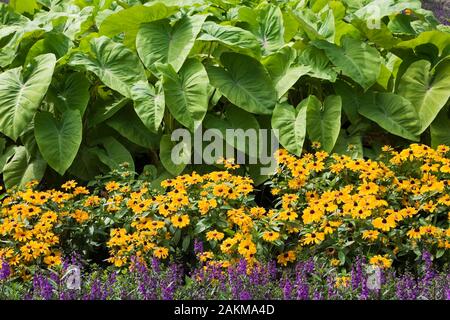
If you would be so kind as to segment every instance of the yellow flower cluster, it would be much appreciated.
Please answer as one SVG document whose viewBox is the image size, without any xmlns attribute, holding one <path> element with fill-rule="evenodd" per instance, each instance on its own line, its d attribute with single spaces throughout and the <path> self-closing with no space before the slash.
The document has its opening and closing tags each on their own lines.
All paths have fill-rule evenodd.
<svg viewBox="0 0 450 320">
<path fill-rule="evenodd" d="M 332 251 L 333 255 L 329 256 L 330 262 L 336 264 L 337 256 L 340 251 L 342 261 L 344 256 L 363 252 L 382 253 L 371 258 L 370 263 L 389 267 L 396 257 L 425 249 L 435 252 L 437 257 L 444 256 L 450 247 L 449 211 L 450 203 L 450 171 L 449 146 L 440 146 L 435 150 L 425 145 L 413 144 L 408 148 L 398 152 L 384 146 L 380 161 L 354 159 L 344 155 L 330 155 L 322 151 L 305 155 L 299 159 L 282 150 L 277 151 L 277 157 L 280 164 L 277 177 L 274 179 L 272 193 L 281 198 L 281 208 L 274 213 L 274 218 L 270 222 L 278 232 L 287 236 L 282 237 L 285 246 L 296 252 L 302 251 L 324 253 Z"/>
<path fill-rule="evenodd" d="M 448 256 L 450 245 L 449 213 L 450 201 L 450 147 L 440 146 L 435 150 L 424 145 L 414 144 L 400 152 L 385 146 L 378 161 L 352 158 L 345 155 L 330 155 L 322 151 L 304 154 L 300 159 L 281 149 L 276 154 L 279 164 L 277 173 L 269 182 L 275 200 L 272 208 L 259 207 L 254 200 L 254 187 L 252 179 L 231 173 L 239 167 L 230 160 L 221 160 L 224 170 L 201 174 L 195 172 L 162 181 L 161 186 L 165 191 L 156 191 L 148 181 L 132 180 L 128 174 L 99 184 L 92 193 L 72 180 L 61 186 L 64 192 L 55 190 L 37 191 L 33 183 L 24 190 L 6 193 L 3 197 L 0 219 L 0 259 L 5 259 L 13 266 L 38 264 L 52 266 L 60 265 L 62 249 L 66 249 L 66 242 L 98 246 L 106 245 L 110 253 L 109 262 L 118 267 L 128 267 L 133 257 L 167 259 L 195 251 L 197 259 L 204 264 L 213 263 L 225 267 L 244 257 L 250 267 L 259 261 L 273 259 L 285 266 L 304 256 L 322 257 L 334 266 L 343 265 L 359 254 L 366 255 L 372 265 L 388 268 L 398 259 L 413 259 L 424 250 L 431 252 L 436 259 Z M 197 245 L 198 240 L 204 244 L 201 251 Z M 339 286 L 345 286 L 347 282 L 343 278 Z M 72 241 L 74 237 L 80 237 L 81 241 Z"/>
<path fill-rule="evenodd" d="M 132 220 L 129 228 L 115 228 L 111 230 L 111 237 L 107 244 L 110 249 L 111 256 L 109 261 L 119 267 L 128 264 L 132 256 L 142 256 L 148 253 L 159 259 L 167 259 L 169 251 L 175 252 L 177 246 L 187 248 L 192 247 L 195 239 L 201 239 L 215 244 L 222 242 L 218 247 L 226 256 L 235 251 L 249 259 L 253 259 L 256 252 L 256 246 L 250 233 L 254 225 L 253 221 L 260 218 L 265 212 L 264 208 L 250 207 L 252 203 L 250 195 L 253 190 L 253 181 L 248 178 L 232 174 L 227 170 L 200 175 L 196 173 L 182 175 L 175 178 L 162 181 L 161 186 L 167 190 L 164 194 L 157 194 L 145 187 L 136 192 L 132 192 L 124 195 L 120 190 L 122 186 L 118 185 L 109 190 L 113 196 L 116 192 L 121 195 L 128 209 L 132 214 Z M 207 261 L 216 258 L 214 252 L 206 251 L 199 255 L 200 261 Z M 230 160 L 221 162 L 230 170 L 238 168 Z M 232 236 L 225 239 L 225 234 Z"/>
<path fill-rule="evenodd" d="M 25 270 L 23 266 L 42 264 L 52 267 L 60 265 L 61 261 L 61 255 L 60 240 L 57 229 L 63 220 L 73 220 L 77 222 L 82 222 L 88 220 L 89 214 L 83 210 L 66 208 L 65 204 L 79 195 L 87 194 L 88 190 L 83 187 L 76 187 L 76 182 L 70 181 L 61 186 L 69 193 L 54 190 L 42 191 L 33 190 L 37 183 L 33 181 L 28 184 L 25 190 L 16 192 L 3 198 L 0 214 L 0 233 L 2 240 L 0 247 L 0 260 L 4 260 L 17 269 L 24 275 Z"/>
</svg>

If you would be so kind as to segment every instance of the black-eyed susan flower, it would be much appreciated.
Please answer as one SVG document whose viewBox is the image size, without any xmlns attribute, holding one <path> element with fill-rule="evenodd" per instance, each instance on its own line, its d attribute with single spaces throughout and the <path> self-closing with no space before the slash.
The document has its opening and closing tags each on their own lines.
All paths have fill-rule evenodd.
<svg viewBox="0 0 450 320">
<path fill-rule="evenodd" d="M 282 265 L 285 266 L 290 262 L 294 262 L 296 260 L 296 256 L 294 251 L 290 250 L 290 251 L 285 252 L 278 255 L 277 258 L 277 262 Z"/>
<path fill-rule="evenodd" d="M 387 257 L 379 255 L 374 255 L 376 256 L 371 257 L 369 261 L 369 262 L 371 265 L 375 265 L 379 267 L 384 268 L 386 269 L 391 267 L 392 263 L 392 260 Z"/>
<path fill-rule="evenodd" d="M 171 217 L 171 221 L 173 226 L 177 228 L 183 228 L 189 225 L 190 221 L 190 220 L 189 216 L 185 214 L 186 215 L 176 215 Z"/>
<path fill-rule="evenodd" d="M 380 229 L 387 232 L 388 231 L 396 227 L 395 219 L 391 216 L 387 216 L 389 217 L 379 217 L 375 219 L 374 219 L 372 223 L 375 228 Z"/>
<path fill-rule="evenodd" d="M 210 241 L 219 241 L 223 239 L 224 237 L 224 233 L 220 232 L 216 230 L 211 231 L 207 232 L 206 237 L 207 240 Z"/>
<path fill-rule="evenodd" d="M 313 244 L 317 244 L 321 243 L 324 239 L 325 238 L 325 234 L 322 232 L 312 232 L 304 235 L 304 237 L 302 240 L 302 244 L 307 245 Z"/>
<path fill-rule="evenodd" d="M 153 256 L 159 259 L 166 259 L 168 257 L 169 251 L 167 248 L 163 247 L 155 247 L 153 251 Z"/>
<path fill-rule="evenodd" d="M 272 242 L 278 240 L 280 236 L 281 235 L 277 232 L 273 231 L 267 231 L 263 233 L 263 239 L 268 242 Z"/>
</svg>

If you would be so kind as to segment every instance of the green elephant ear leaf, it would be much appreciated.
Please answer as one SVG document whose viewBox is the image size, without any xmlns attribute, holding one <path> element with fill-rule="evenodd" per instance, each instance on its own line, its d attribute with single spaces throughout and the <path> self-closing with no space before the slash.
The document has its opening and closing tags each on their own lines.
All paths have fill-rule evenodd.
<svg viewBox="0 0 450 320">
<path fill-rule="evenodd" d="M 256 36 L 249 31 L 243 29 L 235 26 L 224 25 L 220 25 L 211 21 L 206 21 L 203 25 L 201 34 L 199 35 L 198 40 L 205 41 L 215 41 L 231 49 L 239 52 L 246 53 L 257 58 L 261 57 L 261 51 L 260 44 Z"/>
<path fill-rule="evenodd" d="M 68 37 L 61 33 L 50 32 L 45 34 L 43 39 L 37 41 L 29 50 L 26 57 L 25 65 L 32 61 L 32 59 L 38 56 L 43 54 L 52 53 L 59 59 L 64 56 L 73 45 L 73 44 Z"/>
<path fill-rule="evenodd" d="M 60 120 L 55 119 L 51 113 L 47 112 L 41 112 L 36 114 L 34 123 L 35 125 L 35 138 L 40 151 L 43 157 L 51 167 L 62 176 L 71 165 L 77 154 L 82 140 L 82 120 L 79 110 L 67 110 L 62 115 Z"/>
<path fill-rule="evenodd" d="M 430 70 L 431 66 L 430 62 L 426 60 L 420 60 L 411 64 L 401 78 L 398 87 L 397 93 L 410 101 L 415 107 L 420 119 L 421 127 L 419 134 L 426 130 L 436 117 L 439 112 L 447 102 L 450 96 L 450 62 L 444 62 L 439 64 L 433 72 Z"/>
<path fill-rule="evenodd" d="M 328 152 L 332 151 L 340 132 L 341 124 L 341 119 L 342 101 L 340 96 L 331 95 L 326 97 L 323 106 L 315 96 L 311 96 L 307 98 L 307 110 L 306 123 L 308 135 L 310 140 L 320 142 L 322 149 Z"/>
<path fill-rule="evenodd" d="M 196 38 L 199 33 L 207 15 L 195 15 L 193 16 L 184 16 L 171 27 L 169 19 L 160 20 L 148 23 L 141 26 L 137 35 L 136 42 L 137 51 L 145 66 L 154 73 L 156 73 L 155 63 L 170 64 L 177 73 L 182 66 L 193 46 Z"/>
<path fill-rule="evenodd" d="M 441 55 L 443 51 L 450 46 L 450 34 L 447 32 L 435 30 L 431 31 L 426 31 L 421 33 L 416 37 L 410 40 L 400 42 L 396 46 L 396 48 L 405 49 L 413 49 L 419 46 L 426 44 L 432 44 L 437 47 L 440 55 Z"/>
<path fill-rule="evenodd" d="M 376 48 L 372 47 L 366 43 L 347 36 L 342 38 L 342 47 L 336 45 L 323 40 L 312 41 L 317 48 L 323 49 L 328 57 L 336 67 L 342 70 L 344 74 L 350 77 L 359 84 L 366 90 L 374 84 L 375 84 L 379 76 L 381 63 L 381 58 L 380 54 Z"/>
<path fill-rule="evenodd" d="M 241 19 L 247 22 L 248 27 L 246 28 L 254 34 L 258 39 L 264 55 L 270 54 L 281 48 L 284 44 L 284 27 L 283 16 L 281 10 L 278 6 L 270 5 L 265 5 L 255 10 L 253 10 L 247 7 L 242 7 L 239 12 Z"/>
<path fill-rule="evenodd" d="M 101 143 L 102 148 L 95 148 L 91 150 L 97 155 L 100 161 L 106 165 L 112 170 L 116 170 L 121 168 L 121 166 L 125 166 L 127 170 L 134 172 L 135 170 L 134 161 L 132 156 L 128 150 L 118 141 L 114 138 L 110 137 L 105 137 L 107 138 L 102 138 Z"/>
<path fill-rule="evenodd" d="M 148 6 L 142 5 L 136 5 L 110 15 L 104 19 L 100 26 L 99 34 L 111 37 L 124 32 L 124 44 L 128 47 L 134 49 L 136 44 L 136 36 L 141 25 L 141 24 L 163 19 L 167 18 L 177 11 L 177 7 L 173 6 L 169 7 L 159 2 Z"/>
<path fill-rule="evenodd" d="M 440 145 L 445 145 L 450 146 L 450 117 L 449 108 L 447 107 L 442 109 L 436 118 L 433 122 L 430 127 L 431 135 L 431 144 L 433 148 L 435 148 Z"/>
<path fill-rule="evenodd" d="M 232 105 L 229 105 L 225 110 L 223 118 L 209 113 L 206 116 L 203 123 L 206 128 L 219 131 L 227 144 L 237 150 L 248 155 L 253 159 L 257 159 L 261 151 L 258 143 L 255 144 L 254 139 L 260 139 L 255 134 L 252 141 L 251 137 L 253 133 L 259 132 L 260 126 L 258 121 L 253 114 L 249 113 L 242 109 Z M 233 129 L 235 134 L 227 134 L 227 129 Z M 235 139 L 238 138 L 245 138 L 243 139 Z"/>
<path fill-rule="evenodd" d="M 114 97 L 113 99 L 103 100 L 99 99 L 93 103 L 92 107 L 93 111 L 89 115 L 87 118 L 87 124 L 89 129 L 107 120 L 112 117 L 129 103 L 131 100 L 127 98 L 124 98 L 119 95 L 117 95 L 121 97 Z"/>
<path fill-rule="evenodd" d="M 33 14 L 35 10 L 39 10 L 39 6 L 37 0 L 10 0 L 10 5 L 16 12 L 21 13 L 28 13 Z"/>
<path fill-rule="evenodd" d="M 156 89 L 147 82 L 138 82 L 131 88 L 131 94 L 134 101 L 134 108 L 139 117 L 147 128 L 153 132 L 157 132 L 163 119 L 165 107 L 165 101 L 164 94 L 161 83 L 157 83 Z"/>
<path fill-rule="evenodd" d="M 298 80 L 303 75 L 307 74 L 312 69 L 308 66 L 296 66 L 294 62 L 296 58 L 296 51 L 291 47 L 287 46 L 267 57 L 262 62 L 269 73 L 274 83 L 278 98 L 282 97 Z"/>
<path fill-rule="evenodd" d="M 15 186 L 23 187 L 28 182 L 35 180 L 40 181 L 44 175 L 47 165 L 45 161 L 39 157 L 31 158 L 24 146 L 17 146 L 14 150 L 14 155 L 4 167 L 3 170 L 3 178 L 6 188 L 10 189 Z"/>
<path fill-rule="evenodd" d="M 138 82 L 147 80 L 144 69 L 138 57 L 131 50 L 127 49 L 124 45 L 114 42 L 105 36 L 92 39 L 90 43 L 92 50 L 88 53 L 76 52 L 68 63 L 73 66 L 78 66 L 94 73 L 105 85 L 126 97 L 131 98 L 130 90 L 133 85 Z"/>
<path fill-rule="evenodd" d="M 172 115 L 177 121 L 194 132 L 197 124 L 201 123 L 208 109 L 208 77 L 202 64 L 199 60 L 189 59 L 183 66 L 177 74 L 173 68 L 169 65 L 160 66 L 159 68 L 163 76 L 162 84 L 163 83 L 166 104 Z"/>
<path fill-rule="evenodd" d="M 123 108 L 110 118 L 106 122 L 107 125 L 112 128 L 119 133 L 119 134 L 135 144 L 146 148 L 153 149 L 157 148 L 159 145 L 159 135 L 152 132 L 147 128 L 131 106 Z"/>
<path fill-rule="evenodd" d="M 170 173 L 175 176 L 181 174 L 189 161 L 191 156 L 191 147 L 190 143 L 183 140 L 177 143 L 171 140 L 171 135 L 163 135 L 160 142 L 160 154 L 159 152 L 161 162 L 166 170 Z"/>
<path fill-rule="evenodd" d="M 304 99 L 299 105 L 297 109 L 287 103 L 279 104 L 275 107 L 272 117 L 272 128 L 278 131 L 277 137 L 283 147 L 290 152 L 298 156 L 301 155 L 306 134 L 306 113 L 307 107 Z"/>
<path fill-rule="evenodd" d="M 58 111 L 63 112 L 67 110 L 78 110 L 82 116 L 83 116 L 89 102 L 90 96 L 89 90 L 90 84 L 87 78 L 81 73 L 73 73 L 62 81 L 54 81 L 50 87 L 47 96 L 47 100 L 54 105 L 54 106 Z"/>
<path fill-rule="evenodd" d="M 77 156 L 73 162 L 72 166 L 68 170 L 71 174 L 83 180 L 87 181 L 93 179 L 98 175 L 102 173 L 101 168 L 103 164 L 93 150 L 97 148 L 91 148 L 81 145 Z"/>
<path fill-rule="evenodd" d="M 222 54 L 221 59 L 224 68 L 211 66 L 207 68 L 208 76 L 211 83 L 216 88 L 231 102 L 235 105 L 251 113 L 260 114 L 271 114 L 277 101 L 277 93 L 270 77 L 263 65 L 258 61 L 248 56 L 237 53 L 226 52 Z"/>
<path fill-rule="evenodd" d="M 336 81 L 337 76 L 337 72 L 333 68 L 329 59 L 324 52 L 324 51 L 312 46 L 307 46 L 301 53 L 298 58 L 299 63 L 312 69 L 307 73 L 313 77 L 321 79 L 328 80 L 332 82 Z"/>
<path fill-rule="evenodd" d="M 398 95 L 391 93 L 370 92 L 361 97 L 358 110 L 360 114 L 375 122 L 382 128 L 395 135 L 414 141 L 419 141 L 418 134 L 420 130 L 420 124 L 419 117 L 415 108 L 408 100 Z"/>
<path fill-rule="evenodd" d="M 23 71 L 21 67 L 8 70 L 0 74 L 0 131 L 15 141 L 32 120 L 34 115 L 46 93 L 51 82 L 56 60 L 54 54 L 45 54 L 35 58 L 27 69 Z"/>
</svg>

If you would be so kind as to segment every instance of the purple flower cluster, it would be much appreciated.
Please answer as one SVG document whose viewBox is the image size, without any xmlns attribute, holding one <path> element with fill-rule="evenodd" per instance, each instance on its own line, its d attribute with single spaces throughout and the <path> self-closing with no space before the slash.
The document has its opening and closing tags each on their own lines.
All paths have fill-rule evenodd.
<svg viewBox="0 0 450 320">
<path fill-rule="evenodd" d="M 398 274 L 393 270 L 380 270 L 376 275 L 378 281 L 372 282 L 373 276 L 364 257 L 356 258 L 348 273 L 338 273 L 337 269 L 310 259 L 299 262 L 292 268 L 277 267 L 275 262 L 249 265 L 246 260 L 241 260 L 236 264 L 225 268 L 219 263 L 204 265 L 186 274 L 179 264 L 164 265 L 154 258 L 147 263 L 141 259 L 133 258 L 132 266 L 126 274 L 112 270 L 99 270 L 90 266 L 89 271 L 79 266 L 82 271 L 81 288 L 69 288 L 65 282 L 68 268 L 81 262 L 72 257 L 64 262 L 61 272 L 41 271 L 35 274 L 27 290 L 24 290 L 23 299 L 36 299 L 40 300 L 59 299 L 99 300 L 120 299 L 170 300 L 175 299 L 227 299 L 246 300 L 257 299 L 314 300 L 359 299 L 363 300 L 374 299 L 395 299 L 406 300 L 429 299 L 450 299 L 450 270 L 438 271 L 432 260 L 432 254 L 424 252 L 417 270 Z M 7 263 L 1 262 L 0 280 L 10 277 L 11 271 Z M 2 292 L 9 292 L 2 286 L 8 286 L 10 281 L 0 281 L 0 297 Z"/>
<path fill-rule="evenodd" d="M 423 0 L 422 3 L 423 8 L 429 10 L 433 11 L 433 12 L 436 17 L 441 23 L 446 25 L 450 25 L 449 16 L 450 18 L 450 2 L 447 0 Z"/>
<path fill-rule="evenodd" d="M 6 261 L 0 260 L 0 264 L 1 268 L 0 269 L 0 281 L 3 280 L 7 279 L 11 274 L 11 270 L 9 265 Z"/>
</svg>

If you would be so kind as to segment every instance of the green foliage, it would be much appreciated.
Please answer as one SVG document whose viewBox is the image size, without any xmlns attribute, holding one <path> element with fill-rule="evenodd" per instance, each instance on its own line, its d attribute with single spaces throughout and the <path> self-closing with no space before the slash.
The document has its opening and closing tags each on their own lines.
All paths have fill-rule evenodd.
<svg viewBox="0 0 450 320">
<path fill-rule="evenodd" d="M 0 5 L 0 168 L 5 183 L 8 187 L 45 176 L 53 179 L 63 174 L 87 180 L 124 162 L 139 169 L 149 164 L 168 170 L 159 176 L 197 169 L 174 164 L 170 159 L 171 133 L 182 126 L 193 132 L 201 122 L 206 129 L 276 128 L 282 146 L 298 156 L 313 141 L 319 141 L 325 151 L 357 152 L 358 156 L 374 157 L 376 146 L 387 144 L 402 146 L 414 141 L 435 145 L 448 142 L 448 110 L 450 91 L 450 34 L 418 0 L 388 0 L 379 8 L 380 20 L 373 19 L 373 2 L 348 0 L 328 1 L 256 1 L 174 0 L 93 1 L 81 0 L 55 1 L 27 1 Z M 249 155 L 249 148 L 226 140 L 229 145 Z M 248 172 L 258 171 L 250 165 L 245 168 Z M 193 155 L 191 149 L 184 157 Z M 259 182 L 265 178 L 254 176 Z"/>
</svg>

